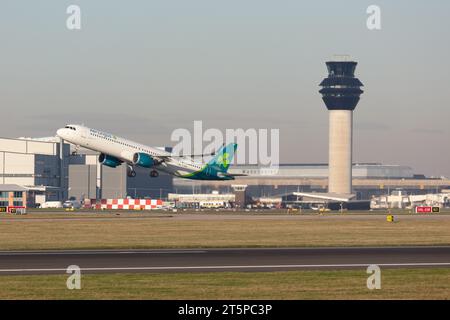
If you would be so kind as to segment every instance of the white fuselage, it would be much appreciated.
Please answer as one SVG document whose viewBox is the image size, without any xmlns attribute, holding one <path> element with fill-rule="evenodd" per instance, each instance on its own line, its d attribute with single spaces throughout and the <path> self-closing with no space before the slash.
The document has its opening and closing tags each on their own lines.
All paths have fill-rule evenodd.
<svg viewBox="0 0 450 320">
<path fill-rule="evenodd" d="M 61 138 L 77 146 L 79 146 L 114 157 L 130 165 L 133 165 L 133 157 L 135 153 L 145 153 L 153 157 L 164 157 L 165 161 L 155 165 L 155 169 L 171 174 L 182 177 L 191 174 L 200 170 L 205 166 L 201 163 L 195 162 L 190 158 L 172 157 L 170 153 L 159 149 L 134 142 L 108 133 L 78 125 L 69 125 L 58 130 L 57 135 Z"/>
</svg>

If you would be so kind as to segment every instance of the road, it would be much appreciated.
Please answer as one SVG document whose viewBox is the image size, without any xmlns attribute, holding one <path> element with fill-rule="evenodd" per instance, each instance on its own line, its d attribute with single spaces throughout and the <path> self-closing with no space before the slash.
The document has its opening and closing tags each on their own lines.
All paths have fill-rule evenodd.
<svg viewBox="0 0 450 320">
<path fill-rule="evenodd" d="M 69 265 L 78 265 L 83 273 L 119 273 L 142 272 L 201 272 L 224 271 L 271 271 L 294 270 L 347 269 L 364 268 L 371 264 L 376 264 L 383 268 L 420 267 L 450 267 L 450 247 L 377 247 L 297 248 L 271 248 L 251 249 L 247 248 L 219 249 L 171 249 L 139 250 L 64 250 L 42 251 L 0 251 L 0 275 L 9 274 L 64 274 Z"/>
</svg>

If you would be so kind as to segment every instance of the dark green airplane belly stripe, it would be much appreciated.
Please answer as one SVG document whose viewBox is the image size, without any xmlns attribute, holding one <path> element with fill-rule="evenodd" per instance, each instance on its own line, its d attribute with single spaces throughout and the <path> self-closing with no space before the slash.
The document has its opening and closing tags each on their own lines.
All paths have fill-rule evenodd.
<svg viewBox="0 0 450 320">
<path fill-rule="evenodd" d="M 203 169 L 181 176 L 184 178 L 196 180 L 230 180 L 233 178 L 227 177 L 219 177 L 218 175 L 219 169 L 214 167 L 214 166 L 207 165 L 202 168 Z M 207 172 L 208 170 L 209 168 L 209 172 Z"/>
</svg>

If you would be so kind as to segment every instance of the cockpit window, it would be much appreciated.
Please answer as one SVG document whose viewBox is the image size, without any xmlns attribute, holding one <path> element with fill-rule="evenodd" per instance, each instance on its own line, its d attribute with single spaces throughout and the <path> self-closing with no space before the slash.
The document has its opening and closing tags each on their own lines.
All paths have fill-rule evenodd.
<svg viewBox="0 0 450 320">
<path fill-rule="evenodd" d="M 76 131 L 76 128 L 71 126 L 65 126 L 65 128 L 70 129 Z"/>
</svg>

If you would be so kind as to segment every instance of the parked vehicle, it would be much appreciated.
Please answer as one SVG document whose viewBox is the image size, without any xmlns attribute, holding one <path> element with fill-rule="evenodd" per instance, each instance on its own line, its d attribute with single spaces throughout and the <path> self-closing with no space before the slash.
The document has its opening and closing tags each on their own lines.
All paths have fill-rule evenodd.
<svg viewBox="0 0 450 320">
<path fill-rule="evenodd" d="M 68 200 L 63 203 L 63 208 L 77 209 L 81 208 L 81 203 L 79 201 L 73 200 Z"/>
<path fill-rule="evenodd" d="M 42 203 L 40 207 L 41 208 L 63 208 L 63 205 L 61 201 L 47 201 L 43 203 Z"/>
</svg>

